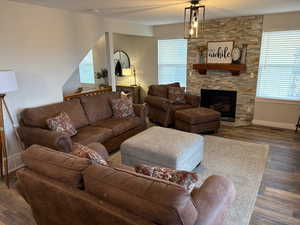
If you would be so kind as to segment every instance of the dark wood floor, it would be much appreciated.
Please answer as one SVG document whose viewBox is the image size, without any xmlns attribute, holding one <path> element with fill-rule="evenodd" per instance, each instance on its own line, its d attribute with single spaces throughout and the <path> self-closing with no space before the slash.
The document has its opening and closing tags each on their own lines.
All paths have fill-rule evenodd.
<svg viewBox="0 0 300 225">
<path fill-rule="evenodd" d="M 268 164 L 264 174 L 259 194 L 256 202 L 256 206 L 251 220 L 250 225 L 300 225 L 300 133 L 295 135 L 293 131 L 254 126 L 246 127 L 223 127 L 217 135 L 223 137 L 245 141 L 259 143 L 266 143 L 270 145 Z M 34 223 L 30 214 L 30 210 L 26 204 L 14 190 L 6 190 L 0 181 L 0 224 L 11 225 L 33 225 Z"/>
<path fill-rule="evenodd" d="M 251 219 L 250 225 L 300 225 L 300 131 L 298 135 L 289 130 L 276 129 L 254 126 L 253 126 L 235 128 L 229 127 L 223 127 L 217 135 L 223 137 L 258 143 L 266 143 L 270 145 L 270 148 L 267 167 L 265 170 L 260 189 L 256 202 L 255 209 Z"/>
</svg>

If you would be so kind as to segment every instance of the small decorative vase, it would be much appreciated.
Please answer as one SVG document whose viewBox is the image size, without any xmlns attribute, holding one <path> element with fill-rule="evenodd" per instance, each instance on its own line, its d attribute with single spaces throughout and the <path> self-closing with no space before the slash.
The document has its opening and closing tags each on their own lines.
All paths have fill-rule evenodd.
<svg viewBox="0 0 300 225">
<path fill-rule="evenodd" d="M 247 47 L 248 45 L 247 44 L 243 44 L 242 47 L 242 53 L 241 60 L 241 64 L 246 64 L 247 51 Z"/>
</svg>

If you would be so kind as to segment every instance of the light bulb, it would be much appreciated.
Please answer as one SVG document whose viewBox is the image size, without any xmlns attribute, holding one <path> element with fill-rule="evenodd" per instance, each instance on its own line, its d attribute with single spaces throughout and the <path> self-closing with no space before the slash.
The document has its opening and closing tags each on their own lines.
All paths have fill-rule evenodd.
<svg viewBox="0 0 300 225">
<path fill-rule="evenodd" d="M 198 27 L 198 24 L 195 20 L 193 23 L 193 27 L 196 28 Z"/>
<path fill-rule="evenodd" d="M 191 36 L 194 35 L 194 30 L 195 29 L 191 28 L 189 33 L 190 33 Z"/>
</svg>

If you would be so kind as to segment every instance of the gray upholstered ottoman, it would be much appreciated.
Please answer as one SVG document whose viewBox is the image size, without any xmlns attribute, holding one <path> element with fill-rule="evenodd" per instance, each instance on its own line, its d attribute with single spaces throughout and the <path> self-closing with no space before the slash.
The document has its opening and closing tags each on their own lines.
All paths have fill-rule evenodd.
<svg viewBox="0 0 300 225">
<path fill-rule="evenodd" d="M 122 163 L 131 166 L 142 164 L 165 167 L 180 170 L 186 170 L 191 171 L 203 160 L 204 138 L 197 134 L 193 134 L 173 129 L 158 127 L 152 127 L 126 140 L 121 146 Z"/>
</svg>

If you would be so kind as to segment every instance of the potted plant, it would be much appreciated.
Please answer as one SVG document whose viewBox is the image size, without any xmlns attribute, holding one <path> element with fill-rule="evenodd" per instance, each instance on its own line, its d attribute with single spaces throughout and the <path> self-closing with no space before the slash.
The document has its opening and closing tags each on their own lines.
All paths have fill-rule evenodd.
<svg viewBox="0 0 300 225">
<path fill-rule="evenodd" d="M 107 86 L 108 84 L 108 79 L 107 81 L 108 75 L 108 70 L 105 68 L 103 68 L 99 71 L 101 72 L 95 72 L 95 75 L 96 79 L 101 80 L 102 78 L 103 82 L 100 83 L 100 87 L 103 86 Z"/>
</svg>

